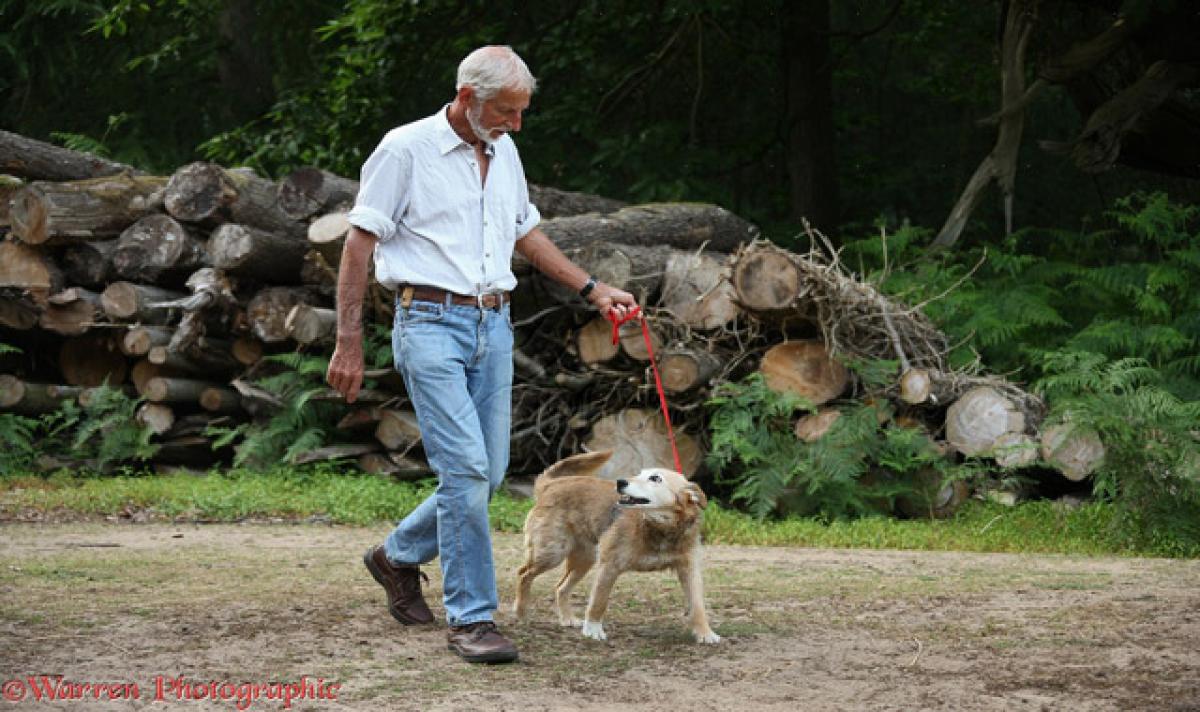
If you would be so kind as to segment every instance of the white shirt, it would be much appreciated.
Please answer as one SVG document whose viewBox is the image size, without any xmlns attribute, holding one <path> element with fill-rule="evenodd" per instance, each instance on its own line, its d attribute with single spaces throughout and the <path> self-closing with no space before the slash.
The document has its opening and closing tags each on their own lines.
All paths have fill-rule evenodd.
<svg viewBox="0 0 1200 712">
<path fill-rule="evenodd" d="M 453 131 L 444 108 L 434 115 L 391 130 L 364 164 L 356 204 L 348 215 L 349 223 L 379 237 L 374 256 L 377 280 L 389 289 L 403 283 L 431 286 L 466 295 L 513 290 L 517 281 L 510 268 L 514 244 L 540 223 L 540 213 L 529 201 L 527 183 L 514 141 L 506 134 L 486 148 L 491 158 L 485 185 L 482 180 L 474 148 Z"/>
</svg>

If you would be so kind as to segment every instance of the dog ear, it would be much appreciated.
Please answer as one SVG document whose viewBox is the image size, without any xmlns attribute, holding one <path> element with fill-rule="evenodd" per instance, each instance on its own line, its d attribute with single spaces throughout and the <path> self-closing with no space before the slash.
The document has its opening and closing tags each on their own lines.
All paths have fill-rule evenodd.
<svg viewBox="0 0 1200 712">
<path fill-rule="evenodd" d="M 574 476 L 592 476 L 610 460 L 614 453 L 611 449 L 589 453 L 584 453 L 566 458 L 552 465 L 543 472 L 542 476 L 548 478 L 554 478 Z"/>
<path fill-rule="evenodd" d="M 675 508 L 679 521 L 683 523 L 691 523 L 698 518 L 702 509 L 706 508 L 707 504 L 706 496 L 695 483 L 690 483 L 678 492 L 677 491 Z"/>
<path fill-rule="evenodd" d="M 694 483 L 690 482 L 684 490 L 691 499 L 694 504 L 700 509 L 705 509 L 707 506 L 707 497 L 700 487 Z"/>
</svg>

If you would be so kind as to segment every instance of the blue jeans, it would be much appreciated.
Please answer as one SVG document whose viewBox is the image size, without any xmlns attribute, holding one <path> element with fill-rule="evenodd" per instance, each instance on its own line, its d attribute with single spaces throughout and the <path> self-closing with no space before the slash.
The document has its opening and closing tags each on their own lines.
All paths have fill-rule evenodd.
<svg viewBox="0 0 1200 712">
<path fill-rule="evenodd" d="M 393 335 L 395 366 L 401 374 L 418 419 L 428 464 L 438 477 L 436 492 L 405 517 L 387 538 L 384 545 L 387 558 L 396 564 L 425 564 L 440 555 L 447 623 L 454 626 L 489 620 L 499 605 L 487 508 L 492 494 L 501 483 L 508 465 L 513 371 L 513 334 L 507 304 L 500 310 L 414 300 L 407 310 L 397 306 Z"/>
</svg>

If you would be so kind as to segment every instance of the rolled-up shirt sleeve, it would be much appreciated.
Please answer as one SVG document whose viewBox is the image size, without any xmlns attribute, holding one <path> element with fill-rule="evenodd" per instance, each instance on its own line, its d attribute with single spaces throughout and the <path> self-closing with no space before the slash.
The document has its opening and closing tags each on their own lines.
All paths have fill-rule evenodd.
<svg viewBox="0 0 1200 712">
<path fill-rule="evenodd" d="M 519 182 L 519 204 L 524 206 L 523 210 L 518 210 L 514 239 L 519 240 L 525 236 L 542 222 L 539 210 L 529 199 L 528 187 L 523 177 Z"/>
<path fill-rule="evenodd" d="M 354 207 L 346 217 L 351 224 L 373 234 L 381 241 L 385 242 L 392 239 L 397 233 L 397 222 L 404 213 L 410 193 L 411 177 L 411 159 L 406 152 L 395 152 L 381 145 L 372 154 L 363 165 L 359 190 Z"/>
</svg>

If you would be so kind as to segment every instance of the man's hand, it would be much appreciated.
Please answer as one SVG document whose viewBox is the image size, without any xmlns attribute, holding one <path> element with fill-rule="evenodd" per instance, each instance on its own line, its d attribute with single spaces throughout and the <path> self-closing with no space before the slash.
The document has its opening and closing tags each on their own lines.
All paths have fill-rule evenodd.
<svg viewBox="0 0 1200 712">
<path fill-rule="evenodd" d="M 330 362 L 327 374 L 327 381 L 331 387 L 342 394 L 348 403 L 353 403 L 356 399 L 362 385 L 364 374 L 364 362 L 361 339 L 339 338 Z"/>
<path fill-rule="evenodd" d="M 588 301 L 600 311 L 601 315 L 607 318 L 615 317 L 618 321 L 622 320 L 638 306 L 633 295 L 629 293 L 599 281 L 596 286 L 588 296 Z M 611 311 L 612 317 L 608 317 Z"/>
</svg>

